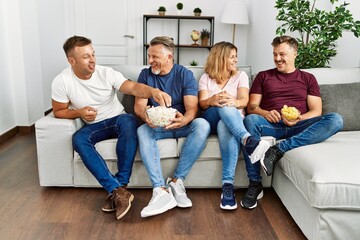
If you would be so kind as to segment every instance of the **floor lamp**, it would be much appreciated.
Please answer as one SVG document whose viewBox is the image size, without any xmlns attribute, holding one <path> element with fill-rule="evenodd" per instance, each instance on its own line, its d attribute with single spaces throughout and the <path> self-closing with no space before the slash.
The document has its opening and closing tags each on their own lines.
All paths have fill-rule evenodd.
<svg viewBox="0 0 360 240">
<path fill-rule="evenodd" d="M 245 3 L 240 0 L 231 0 L 233 1 L 228 1 L 224 8 L 223 13 L 221 18 L 221 22 L 224 23 L 229 24 L 233 24 L 233 35 L 232 42 L 234 45 L 235 35 L 235 28 L 236 24 L 242 25 L 246 25 L 249 24 L 247 9 Z"/>
</svg>

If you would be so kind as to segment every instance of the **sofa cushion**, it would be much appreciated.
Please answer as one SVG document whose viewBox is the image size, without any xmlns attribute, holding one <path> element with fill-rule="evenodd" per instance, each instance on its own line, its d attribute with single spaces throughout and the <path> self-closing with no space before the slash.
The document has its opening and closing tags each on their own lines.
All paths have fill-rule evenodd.
<svg viewBox="0 0 360 240">
<path fill-rule="evenodd" d="M 198 161 L 204 161 L 208 160 L 221 159 L 221 155 L 219 145 L 218 137 L 215 135 L 210 135 L 207 140 L 207 142 L 205 148 L 199 157 Z M 181 149 L 183 145 L 186 140 L 186 138 L 179 138 L 178 141 L 178 146 L 179 150 Z"/>
<path fill-rule="evenodd" d="M 349 131 L 347 132 L 340 132 L 323 142 L 294 149 L 286 152 L 284 156 L 278 163 L 281 170 L 294 184 L 299 190 L 311 206 L 322 209 L 331 208 L 335 209 L 360 210 L 360 176 L 358 167 L 360 159 L 360 131 Z"/>
<path fill-rule="evenodd" d="M 355 83 L 339 84 L 334 84 L 320 85 L 320 89 L 323 103 L 323 113 L 336 112 L 342 115 L 344 122 L 344 126 L 343 130 L 346 131 L 356 130 L 360 130 L 360 82 Z"/>
</svg>

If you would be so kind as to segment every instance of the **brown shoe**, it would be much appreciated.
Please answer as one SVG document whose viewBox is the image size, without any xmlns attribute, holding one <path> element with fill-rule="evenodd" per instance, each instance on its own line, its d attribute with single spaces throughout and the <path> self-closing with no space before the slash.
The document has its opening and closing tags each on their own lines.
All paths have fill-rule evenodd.
<svg viewBox="0 0 360 240">
<path fill-rule="evenodd" d="M 118 220 L 122 218 L 129 210 L 131 206 L 131 202 L 133 201 L 134 197 L 135 196 L 128 191 L 120 187 L 113 191 L 114 198 L 113 198 L 115 203 L 116 209 L 116 217 Z"/>
<path fill-rule="evenodd" d="M 102 211 L 107 212 L 112 212 L 116 210 L 113 194 L 109 194 L 105 201 L 104 205 L 102 207 Z"/>
</svg>

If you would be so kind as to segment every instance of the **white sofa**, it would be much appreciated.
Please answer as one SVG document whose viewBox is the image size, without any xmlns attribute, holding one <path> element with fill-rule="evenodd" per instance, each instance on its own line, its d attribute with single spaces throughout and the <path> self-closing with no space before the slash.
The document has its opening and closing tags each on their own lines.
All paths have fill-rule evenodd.
<svg viewBox="0 0 360 240">
<path fill-rule="evenodd" d="M 323 98 L 323 112 L 337 111 L 343 115 L 345 127 L 343 131 L 321 143 L 295 149 L 286 153 L 276 166 L 273 178 L 264 176 L 262 184 L 266 187 L 273 187 L 293 218 L 308 239 L 357 239 L 360 235 L 360 163 L 360 67 L 350 69 L 311 69 L 305 70 L 314 73 L 320 85 Z M 55 119 L 51 113 L 35 122 L 40 186 L 59 186 L 98 187 L 99 185 L 85 167 L 77 153 L 72 150 L 71 139 L 73 133 L 82 126 L 82 122 L 78 120 Z M 221 187 L 221 157 L 216 136 L 210 136 L 204 151 L 193 167 L 185 182 L 187 187 L 198 188 L 206 188 Z M 184 139 L 174 140 L 167 139 L 158 141 L 161 154 L 164 178 L 171 175 L 176 165 L 178 154 Z M 150 187 L 151 185 L 145 169 L 137 153 L 130 182 L 130 187 Z M 112 171 L 116 171 L 115 138 L 97 144 L 96 147 L 104 158 Z M 241 153 L 236 172 L 235 186 L 240 187 L 248 187 L 248 180 L 244 162 Z M 114 68 L 122 72 L 127 78 L 136 80 L 140 70 L 145 66 L 114 66 Z M 133 98 L 125 95 L 119 97 L 127 110 L 131 112 Z M 198 80 L 203 71 L 202 67 L 189 67 Z M 251 76 L 250 67 L 242 67 L 247 73 Z"/>
<path fill-rule="evenodd" d="M 77 120 L 55 119 L 52 113 L 37 121 L 35 125 L 36 129 L 37 149 L 38 154 L 40 186 L 65 186 L 88 187 L 99 187 L 100 185 L 85 167 L 79 155 L 73 150 L 71 142 L 73 133 L 83 126 L 82 120 Z M 187 187 L 208 188 L 221 187 L 221 168 L 222 164 L 217 136 L 210 136 L 205 149 L 200 157 L 196 162 L 186 179 L 185 183 Z M 171 176 L 176 166 L 180 150 L 185 138 L 177 139 L 166 139 L 158 141 L 162 163 L 163 173 L 164 177 Z M 151 187 L 151 184 L 138 152 L 135 159 L 129 187 Z M 116 138 L 97 143 L 96 147 L 105 160 L 109 168 L 112 172 L 116 172 L 117 167 L 115 150 Z M 238 187 L 244 187 L 248 186 L 248 180 L 242 153 L 239 162 L 237 166 L 235 184 Z M 112 67 L 123 73 L 126 78 L 136 81 L 140 72 L 145 66 L 132 66 L 120 65 Z M 133 108 L 134 98 L 131 96 L 119 94 L 119 98 L 128 113 L 133 113 Z M 189 67 L 192 71 L 197 80 L 204 71 L 202 67 Z M 271 186 L 271 177 L 264 176 L 263 184 L 267 187 Z M 251 74 L 250 66 L 238 67 L 247 73 L 250 78 Z"/>
<path fill-rule="evenodd" d="M 272 186 L 293 218 L 308 239 L 360 239 L 360 233 L 360 105 L 360 68 L 342 69 L 325 68 L 327 69 L 307 69 L 306 71 L 313 73 L 319 82 L 323 103 L 323 112 L 339 112 L 344 118 L 344 129 L 327 140 L 321 143 L 294 149 L 286 153 L 276 165 L 272 181 Z"/>
</svg>

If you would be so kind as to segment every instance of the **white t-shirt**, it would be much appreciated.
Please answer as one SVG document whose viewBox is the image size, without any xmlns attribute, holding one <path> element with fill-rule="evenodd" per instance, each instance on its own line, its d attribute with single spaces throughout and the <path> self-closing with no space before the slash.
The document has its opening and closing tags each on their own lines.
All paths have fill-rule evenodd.
<svg viewBox="0 0 360 240">
<path fill-rule="evenodd" d="M 109 67 L 99 66 L 97 65 L 90 79 L 86 80 L 79 79 L 73 72 L 71 67 L 65 69 L 60 74 L 56 76 L 52 83 L 52 99 L 58 102 L 65 103 L 70 103 L 70 109 L 80 109 L 86 106 L 89 106 L 97 109 L 97 115 L 95 120 L 91 122 L 86 122 L 89 124 L 98 122 L 118 115 L 124 113 L 124 108 L 117 97 L 117 91 L 119 91 L 121 85 L 127 80 L 121 73 L 116 71 Z"/>
<path fill-rule="evenodd" d="M 210 97 L 223 91 L 226 91 L 226 93 L 237 98 L 238 92 L 238 88 L 243 87 L 250 89 L 249 88 L 249 79 L 245 71 L 238 71 L 236 75 L 230 78 L 226 85 L 221 89 L 214 79 L 211 79 L 207 73 L 204 73 L 201 77 L 199 81 L 199 91 L 204 90 L 208 91 L 209 97 L 210 99 Z M 245 113 L 243 109 L 239 109 L 240 112 L 243 118 Z"/>
</svg>

